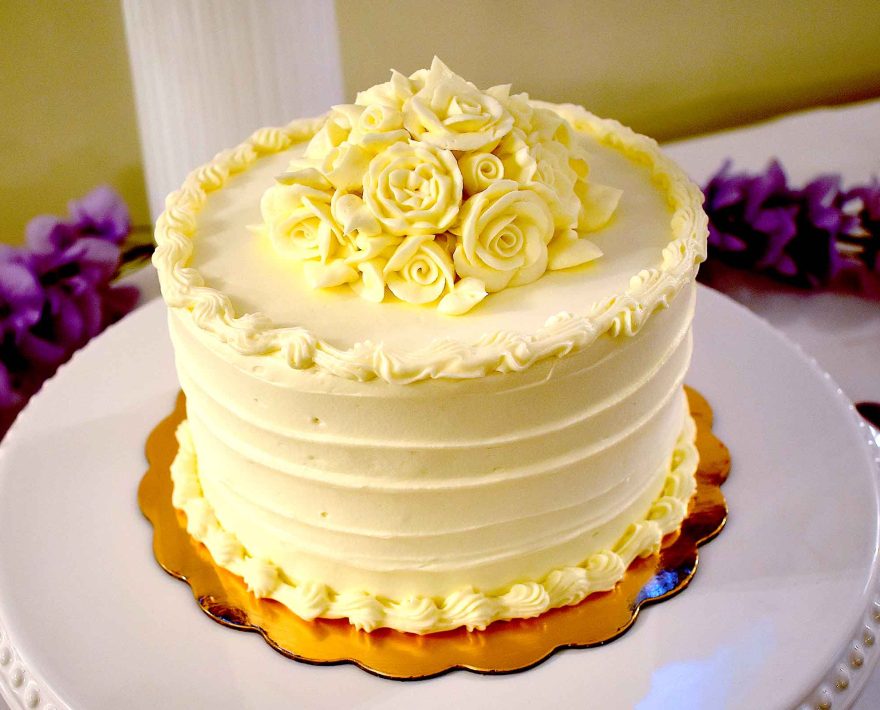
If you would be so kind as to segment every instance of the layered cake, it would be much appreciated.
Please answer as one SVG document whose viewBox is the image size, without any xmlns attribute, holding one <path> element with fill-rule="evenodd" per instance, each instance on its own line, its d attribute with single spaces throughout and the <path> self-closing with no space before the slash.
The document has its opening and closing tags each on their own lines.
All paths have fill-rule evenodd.
<svg viewBox="0 0 880 710">
<path fill-rule="evenodd" d="M 650 139 L 575 106 L 540 103 L 501 85 L 481 91 L 436 60 L 430 68 L 368 89 L 321 117 L 261 130 L 197 170 L 169 198 L 157 223 L 155 256 L 188 417 L 178 430 L 179 450 L 172 468 L 173 505 L 184 512 L 188 532 L 258 597 L 276 600 L 304 619 L 341 618 L 366 631 L 384 627 L 421 634 L 534 616 L 614 587 L 634 559 L 652 554 L 684 518 L 695 484 L 694 428 L 682 389 L 691 356 L 696 270 L 705 255 L 707 229 L 699 191 Z"/>
</svg>

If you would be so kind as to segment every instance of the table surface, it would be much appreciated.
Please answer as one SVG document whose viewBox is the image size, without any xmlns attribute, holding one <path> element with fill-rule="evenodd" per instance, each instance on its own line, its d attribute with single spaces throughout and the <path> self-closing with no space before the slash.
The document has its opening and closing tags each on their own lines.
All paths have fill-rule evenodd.
<svg viewBox="0 0 880 710">
<path fill-rule="evenodd" d="M 773 156 L 781 161 L 794 185 L 801 184 L 822 173 L 841 173 L 845 185 L 863 182 L 880 172 L 880 100 L 837 108 L 813 110 L 746 127 L 669 144 L 663 147 L 700 185 L 727 159 L 731 158 L 735 169 L 753 171 L 763 168 Z M 880 304 L 851 294 L 831 293 L 807 293 L 776 284 L 760 277 L 725 270 L 714 284 L 765 319 L 796 342 L 835 378 L 846 394 L 853 400 L 880 400 Z M 868 710 L 880 705 L 880 672 L 875 672 L 854 709 Z M 146 269 L 128 279 L 142 288 L 145 302 L 159 295 L 154 271 Z M 7 708 L 0 698 L 0 710 Z"/>
</svg>

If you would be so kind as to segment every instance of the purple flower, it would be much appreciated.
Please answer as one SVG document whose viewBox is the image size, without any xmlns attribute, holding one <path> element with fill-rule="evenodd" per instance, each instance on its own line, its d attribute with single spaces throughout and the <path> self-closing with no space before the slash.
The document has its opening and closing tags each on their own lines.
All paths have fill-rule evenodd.
<svg viewBox="0 0 880 710">
<path fill-rule="evenodd" d="M 10 247 L 1 247 L 0 252 L 0 338 L 12 333 L 16 339 L 36 323 L 39 319 L 44 298 L 44 292 L 32 266 L 31 260 L 24 254 Z"/>
<path fill-rule="evenodd" d="M 91 338 L 135 306 L 138 295 L 136 288 L 110 286 L 119 268 L 121 247 L 131 229 L 128 211 L 119 196 L 109 187 L 99 187 L 80 200 L 69 203 L 70 216 L 65 219 L 41 215 L 30 222 L 26 230 L 27 247 L 23 249 L 6 248 L 0 251 L 0 435 L 6 429 L 25 402 L 58 367 Z"/>
<path fill-rule="evenodd" d="M 32 270 L 26 255 L 9 247 L 4 247 L 0 252 L 0 409 L 20 406 L 23 401 L 23 395 L 16 381 L 15 370 L 22 370 L 22 359 L 19 350 L 22 339 L 27 337 L 28 330 L 37 323 L 41 315 L 44 298 L 44 293 L 38 280 Z"/>
<path fill-rule="evenodd" d="M 705 187 L 705 208 L 710 220 L 709 246 L 714 257 L 738 267 L 775 271 L 789 276 L 794 270 L 794 266 L 786 253 L 786 248 L 796 232 L 797 209 L 792 203 L 792 192 L 788 189 L 786 176 L 778 162 L 772 161 L 764 173 L 754 176 L 743 173 L 730 175 L 730 163 L 726 162 Z"/>
<path fill-rule="evenodd" d="M 124 203 L 109 187 L 98 187 L 81 200 L 69 203 L 71 218 L 64 220 L 48 217 L 38 217 L 28 225 L 27 241 L 33 253 L 35 271 L 46 293 L 46 302 L 40 320 L 32 330 L 33 340 L 28 343 L 29 356 L 49 366 L 63 362 L 68 355 L 102 330 L 109 322 L 104 304 L 110 291 L 107 285 L 118 269 L 120 258 L 120 245 L 130 230 L 130 220 Z"/>
<path fill-rule="evenodd" d="M 121 245 L 131 230 L 130 217 L 126 206 L 117 193 L 108 186 L 99 186 L 79 201 L 71 201 L 68 206 L 70 217 L 63 220 L 53 216 L 46 215 L 33 218 L 26 228 L 26 242 L 31 251 L 36 254 L 48 254 L 68 248 L 83 238 L 91 238 L 117 246 Z"/>
<path fill-rule="evenodd" d="M 705 187 L 705 208 L 710 220 L 709 246 L 712 257 L 740 268 L 753 269 L 798 286 L 809 288 L 828 285 L 846 264 L 838 248 L 838 238 L 852 231 L 856 220 L 843 210 L 839 175 L 820 176 L 799 190 L 790 187 L 782 167 L 774 159 L 762 174 L 731 174 L 728 161 Z"/>
</svg>

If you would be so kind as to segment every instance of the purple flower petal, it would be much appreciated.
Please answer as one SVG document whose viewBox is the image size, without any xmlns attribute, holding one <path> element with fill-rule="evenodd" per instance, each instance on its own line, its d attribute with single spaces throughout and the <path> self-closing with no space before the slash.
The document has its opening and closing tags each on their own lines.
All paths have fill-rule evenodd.
<svg viewBox="0 0 880 710">
<path fill-rule="evenodd" d="M 42 301 L 43 294 L 38 281 L 33 273 L 23 265 L 15 263 L 0 263 L 0 297 L 7 301 L 10 305 L 17 306 L 33 305 Z"/>
<path fill-rule="evenodd" d="M 14 387 L 9 372 L 3 362 L 0 362 L 0 408 L 6 409 L 19 407 L 22 403 L 22 398 L 20 394 Z"/>
<path fill-rule="evenodd" d="M 96 288 L 110 280 L 115 273 L 119 262 L 119 247 L 112 243 L 96 237 L 82 237 L 66 250 L 39 256 L 36 263 L 36 271 L 44 288 L 63 286 L 68 292 L 78 293 Z"/>
<path fill-rule="evenodd" d="M 717 232 L 718 238 L 717 246 L 719 246 L 723 251 L 732 252 L 741 252 L 747 249 L 747 245 L 745 241 L 733 233 Z"/>
<path fill-rule="evenodd" d="M 62 293 L 56 292 L 53 299 L 54 303 L 53 314 L 55 318 L 55 341 L 67 350 L 72 351 L 87 340 L 86 324 L 74 298 L 68 297 Z"/>
<path fill-rule="evenodd" d="M 0 262 L 0 330 L 10 329 L 18 334 L 34 325 L 39 319 L 44 299 L 44 292 L 32 271 L 20 261 L 7 260 Z"/>
<path fill-rule="evenodd" d="M 745 209 L 746 218 L 750 220 L 756 218 L 759 211 L 767 200 L 778 193 L 783 195 L 787 194 L 787 177 L 778 161 L 772 160 L 765 173 L 755 177 L 751 183 Z"/>
<path fill-rule="evenodd" d="M 69 226 L 57 218 L 49 215 L 44 215 L 33 218 L 26 227 L 26 243 L 30 250 L 36 254 L 50 254 L 59 249 L 65 248 L 75 240 L 76 236 Z"/>
<path fill-rule="evenodd" d="M 71 248 L 71 253 L 76 255 L 77 259 L 88 264 L 100 266 L 111 273 L 116 269 L 119 259 L 119 248 L 113 243 L 92 237 L 83 237 Z"/>
<path fill-rule="evenodd" d="M 842 222 L 840 210 L 831 207 L 827 207 L 820 204 L 810 205 L 810 218 L 813 224 L 817 227 L 824 230 L 835 233 L 839 231 Z"/>
<path fill-rule="evenodd" d="M 787 208 L 772 209 L 765 210 L 757 214 L 752 224 L 754 228 L 761 232 L 770 235 L 772 239 L 786 243 L 796 232 L 796 227 L 794 215 L 794 210 Z"/>
<path fill-rule="evenodd" d="M 736 180 L 732 180 L 726 183 L 718 185 L 712 196 L 712 205 L 714 209 L 721 209 L 735 204 L 742 199 L 746 185 L 745 181 Z"/>
<path fill-rule="evenodd" d="M 103 322 L 102 301 L 100 295 L 94 291 L 87 291 L 77 297 L 76 303 L 83 320 L 84 330 L 86 340 L 90 339 L 99 333 L 102 329 Z"/>
<path fill-rule="evenodd" d="M 780 254 L 778 259 L 771 264 L 775 270 L 784 276 L 789 277 L 793 277 L 799 272 L 796 264 L 792 258 L 784 254 Z"/>
<path fill-rule="evenodd" d="M 801 192 L 807 197 L 810 202 L 816 202 L 828 206 L 832 203 L 840 188 L 840 175 L 825 175 L 817 178 L 806 185 Z"/>
<path fill-rule="evenodd" d="M 52 371 L 69 357 L 69 351 L 62 346 L 28 332 L 22 335 L 20 346 L 21 353 L 26 358 L 33 361 L 38 366 L 50 369 Z"/>
<path fill-rule="evenodd" d="M 69 202 L 69 211 L 76 227 L 83 233 L 99 237 L 117 245 L 121 243 L 129 233 L 131 229 L 129 212 L 123 200 L 113 189 L 105 184 L 94 189 L 80 200 Z"/>
</svg>

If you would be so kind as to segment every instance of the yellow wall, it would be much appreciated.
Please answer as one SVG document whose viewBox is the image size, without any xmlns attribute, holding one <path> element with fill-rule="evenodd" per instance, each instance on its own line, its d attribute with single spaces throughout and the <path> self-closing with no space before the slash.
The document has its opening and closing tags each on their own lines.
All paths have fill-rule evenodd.
<svg viewBox="0 0 880 710">
<path fill-rule="evenodd" d="M 577 102 L 602 115 L 613 116 L 661 139 L 735 125 L 799 107 L 880 95 L 880 1 L 822 3 L 814 0 L 666 2 L 545 0 L 336 0 L 347 95 L 387 78 L 390 66 L 408 72 L 428 64 L 436 52 L 455 70 L 482 86 L 512 81 L 514 88 L 548 100 Z M 0 0 L 0 241 L 20 242 L 26 220 L 39 213 L 63 213 L 66 203 L 102 181 L 111 183 L 124 195 L 138 224 L 148 221 L 134 104 L 119 0 Z"/>
<path fill-rule="evenodd" d="M 0 0 L 0 211 L 0 240 L 9 243 L 21 242 L 25 223 L 34 215 L 43 213 L 64 214 L 67 202 L 103 182 L 113 185 L 126 199 L 136 223 L 149 223 L 132 91 L 121 11 L 117 0 L 90 0 L 86 2 L 66 2 L 62 0 Z"/>
<path fill-rule="evenodd" d="M 454 70 L 481 86 L 512 82 L 515 90 L 528 91 L 534 98 L 582 104 L 597 114 L 615 117 L 641 131 L 665 139 L 736 125 L 804 106 L 880 95 L 880 1 L 820 2 L 813 0 L 705 0 L 691 2 L 539 0 L 445 0 L 380 1 L 376 0 L 336 0 L 347 95 L 352 98 L 356 90 L 386 79 L 391 66 L 407 73 L 429 64 L 435 52 Z"/>
</svg>

